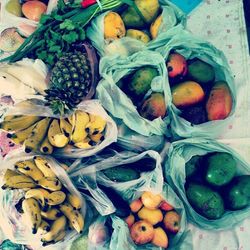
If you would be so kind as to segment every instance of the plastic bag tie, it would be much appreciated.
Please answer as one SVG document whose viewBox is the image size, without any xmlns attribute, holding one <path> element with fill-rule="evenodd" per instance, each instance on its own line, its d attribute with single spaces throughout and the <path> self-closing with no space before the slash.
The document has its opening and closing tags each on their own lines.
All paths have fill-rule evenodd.
<svg viewBox="0 0 250 250">
<path fill-rule="evenodd" d="M 99 6 L 100 10 L 103 10 L 102 4 L 101 4 L 100 0 L 96 0 L 96 1 Z"/>
</svg>

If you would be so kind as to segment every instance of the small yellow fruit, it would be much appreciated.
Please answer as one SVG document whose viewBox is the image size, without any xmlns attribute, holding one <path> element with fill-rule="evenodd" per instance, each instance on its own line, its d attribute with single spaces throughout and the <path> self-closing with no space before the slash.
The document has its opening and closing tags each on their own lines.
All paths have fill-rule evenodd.
<svg viewBox="0 0 250 250">
<path fill-rule="evenodd" d="M 168 247 L 168 239 L 167 235 L 164 230 L 160 227 L 158 227 L 154 229 L 154 237 L 152 241 L 150 242 L 153 244 L 159 247 L 165 248 L 164 249 Z"/>
<path fill-rule="evenodd" d="M 119 39 L 125 36 L 126 32 L 125 26 L 123 21 L 120 15 L 115 12 L 110 12 L 105 16 L 104 21 L 104 38 L 108 40 L 114 40 Z"/>
<path fill-rule="evenodd" d="M 141 199 L 142 202 L 145 207 L 151 209 L 155 209 L 159 207 L 161 202 L 162 202 L 163 199 L 161 195 L 159 194 L 154 194 L 148 191 L 147 191 L 142 194 Z"/>
<path fill-rule="evenodd" d="M 143 205 L 140 199 L 138 199 L 133 201 L 132 201 L 130 205 L 131 210 L 133 213 L 137 213 L 142 207 Z"/>
<path fill-rule="evenodd" d="M 134 224 L 135 220 L 135 218 L 133 214 L 130 214 L 125 220 L 125 221 L 128 225 L 129 228 Z"/>
<path fill-rule="evenodd" d="M 130 37 L 138 40 L 144 43 L 148 43 L 150 41 L 150 37 L 144 32 L 139 30 L 133 29 L 128 29 L 126 35 L 128 37 Z"/>
<path fill-rule="evenodd" d="M 150 224 L 155 225 L 163 220 L 163 215 L 160 209 L 149 209 L 145 207 L 143 207 L 138 213 L 139 218 L 143 220 L 148 221 Z"/>
<path fill-rule="evenodd" d="M 159 32 L 159 30 L 163 20 L 163 16 L 161 15 L 157 17 L 155 21 L 151 24 L 150 29 L 150 31 L 152 39 L 155 39 L 157 36 Z"/>
</svg>

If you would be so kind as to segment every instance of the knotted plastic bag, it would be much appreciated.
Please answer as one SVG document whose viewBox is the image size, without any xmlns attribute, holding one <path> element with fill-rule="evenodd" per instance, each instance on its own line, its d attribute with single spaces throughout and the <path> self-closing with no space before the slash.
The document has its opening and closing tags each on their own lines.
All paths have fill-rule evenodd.
<svg viewBox="0 0 250 250">
<path fill-rule="evenodd" d="M 134 38 L 126 36 L 120 39 L 111 41 L 105 39 L 104 34 L 104 18 L 110 11 L 104 13 L 93 19 L 90 25 L 87 30 L 87 36 L 92 42 L 95 47 L 98 51 L 101 56 L 122 55 L 127 56 L 139 51 L 146 49 L 151 46 L 157 46 L 158 40 L 165 36 L 165 34 L 179 26 L 183 28 L 186 26 L 186 18 L 184 13 L 176 6 L 168 0 L 160 0 L 159 2 L 161 6 L 163 19 L 159 29 L 158 36 L 154 39 L 150 41 L 146 44 Z"/>
<path fill-rule="evenodd" d="M 192 138 L 184 140 L 173 143 L 170 148 L 169 153 L 169 157 L 165 164 L 165 168 L 164 171 L 168 181 L 171 186 L 183 202 L 184 203 L 187 214 L 188 221 L 190 221 L 198 226 L 207 230 L 218 230 L 231 229 L 238 223 L 249 217 L 250 213 L 250 205 L 246 208 L 241 210 L 233 211 L 226 210 L 224 215 L 220 219 L 214 220 L 210 220 L 204 217 L 195 211 L 187 199 L 185 189 L 186 178 L 185 165 L 192 157 L 198 155 L 202 156 L 213 152 L 223 152 L 231 154 L 237 163 L 237 175 L 244 175 L 250 173 L 250 165 L 237 153 L 229 147 L 216 141 L 208 139 L 202 138 Z"/>
<path fill-rule="evenodd" d="M 170 88 L 166 80 L 167 75 L 165 63 L 162 57 L 159 53 L 148 51 L 142 51 L 127 57 L 115 56 L 103 58 L 100 62 L 100 72 L 103 79 L 99 83 L 97 87 L 97 97 L 108 112 L 110 112 L 113 117 L 120 119 L 129 128 L 137 133 L 145 136 L 156 135 L 162 135 L 164 134 L 169 135 L 168 126 L 169 122 L 168 115 L 163 119 L 160 117 L 151 121 L 142 117 L 139 113 L 136 107 L 131 100 L 117 84 L 121 79 L 129 75 L 143 67 L 149 66 L 157 69 L 159 75 L 152 80 L 151 88 L 146 95 L 145 98 L 153 92 L 163 93 L 168 113 L 168 106 L 171 100 Z"/>
<path fill-rule="evenodd" d="M 107 121 L 106 129 L 104 134 L 105 138 L 102 142 L 97 145 L 87 149 L 82 149 L 69 145 L 63 148 L 54 148 L 53 155 L 58 157 L 65 158 L 78 158 L 87 157 L 93 155 L 102 150 L 109 145 L 117 140 L 117 127 L 115 123 L 112 119 L 106 112 L 103 108 L 98 100 L 88 100 L 84 101 L 78 105 L 77 109 L 84 111 L 90 114 L 99 115 Z M 50 108 L 46 106 L 43 100 L 34 99 L 22 102 L 15 106 L 9 108 L 5 115 L 22 115 L 41 116 L 55 118 L 60 118 L 60 116 L 54 114 Z"/>
<path fill-rule="evenodd" d="M 0 189 L 0 213 L 1 227 L 7 239 L 9 239 L 16 244 L 29 245 L 36 249 L 50 249 L 51 246 L 42 247 L 41 236 L 32 233 L 30 229 L 25 222 L 25 218 L 16 210 L 15 206 L 18 202 L 24 195 L 26 192 L 20 189 L 10 190 L 7 189 L 5 190 Z M 52 170 L 56 175 L 66 189 L 71 193 L 78 196 L 81 200 L 83 205 L 82 204 L 81 212 L 84 218 L 86 214 L 86 204 L 84 199 L 76 188 L 71 180 L 68 175 L 62 167 L 54 158 L 47 156 L 42 156 L 47 160 L 50 165 Z M 28 155 L 22 152 L 22 150 L 16 150 L 7 156 L 1 163 L 1 172 L 0 185 L 2 186 L 4 183 L 3 176 L 6 170 L 8 169 L 15 170 L 14 166 L 16 162 L 21 161 L 33 159 L 37 154 Z M 72 243 L 74 239 L 78 238 L 78 233 L 74 230 L 70 230 L 72 231 L 68 231 L 63 241 L 57 243 L 52 247 L 57 247 L 57 249 L 63 249 Z"/>
<path fill-rule="evenodd" d="M 214 138 L 219 136 L 223 131 L 224 128 L 232 121 L 235 110 L 236 104 L 236 95 L 237 97 L 236 89 L 232 73 L 226 58 L 222 52 L 214 47 L 213 45 L 201 39 L 196 37 L 187 31 L 179 30 L 176 29 L 169 33 L 162 39 L 158 41 L 161 46 L 158 46 L 157 51 L 161 53 L 166 61 L 170 53 L 174 51 L 182 55 L 187 59 L 197 58 L 211 65 L 215 70 L 215 81 L 226 81 L 230 90 L 233 102 L 232 109 L 230 114 L 227 118 L 223 120 L 219 120 L 211 121 L 201 124 L 197 125 L 192 124 L 188 121 L 181 117 L 181 111 L 174 106 L 173 104 L 169 106 L 169 115 L 171 122 L 171 129 L 174 136 L 187 138 L 188 137 L 195 137 L 197 136 L 210 137 Z"/>
</svg>

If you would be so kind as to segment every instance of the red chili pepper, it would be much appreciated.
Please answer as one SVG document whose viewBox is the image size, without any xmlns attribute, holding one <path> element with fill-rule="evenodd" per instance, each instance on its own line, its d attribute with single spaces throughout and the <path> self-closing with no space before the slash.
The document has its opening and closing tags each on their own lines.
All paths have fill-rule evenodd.
<svg viewBox="0 0 250 250">
<path fill-rule="evenodd" d="M 86 8 L 96 3 L 96 0 L 84 0 L 81 2 L 81 6 L 84 8 Z"/>
</svg>

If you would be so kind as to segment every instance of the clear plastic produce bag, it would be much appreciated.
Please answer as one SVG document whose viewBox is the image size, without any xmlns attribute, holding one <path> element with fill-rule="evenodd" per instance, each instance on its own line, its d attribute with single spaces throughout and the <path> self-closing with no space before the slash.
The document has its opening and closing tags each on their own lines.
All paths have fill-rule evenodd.
<svg viewBox="0 0 250 250">
<path fill-rule="evenodd" d="M 153 135 L 148 137 L 137 133 L 130 129 L 124 124 L 117 124 L 118 126 L 118 137 L 117 142 L 116 144 L 121 148 L 125 150 L 133 151 L 138 153 L 143 152 L 149 150 L 153 150 L 158 152 L 162 151 L 161 150 L 164 146 L 166 138 L 162 135 Z"/>
<path fill-rule="evenodd" d="M 145 190 L 156 194 L 160 193 L 167 202 L 172 205 L 181 217 L 181 223 L 180 230 L 176 235 L 170 236 L 170 247 L 167 249 L 175 249 L 181 246 L 191 246 L 191 239 L 189 235 L 187 238 L 186 225 L 186 217 L 183 204 L 168 184 L 163 182 L 163 178 L 161 166 L 161 156 L 156 152 L 151 150 L 138 154 L 126 151 L 118 153 L 118 152 L 109 150 L 102 155 L 86 158 L 81 163 L 79 159 L 73 164 L 69 170 L 69 172 L 80 191 L 83 187 L 87 188 L 90 193 L 97 200 L 96 207 L 99 212 L 101 212 L 104 205 L 97 201 L 105 202 L 104 193 L 98 186 L 100 184 L 107 187 L 111 187 L 129 204 L 134 200 L 139 198 Z M 111 219 L 112 230 L 113 232 L 108 245 L 106 240 L 104 245 L 102 245 L 100 249 L 113 249 L 111 250 L 128 249 L 134 250 L 137 249 L 162 249 L 160 248 L 149 244 L 141 246 L 136 246 L 130 236 L 129 229 L 125 221 L 116 215 L 113 214 L 116 210 L 112 204 L 112 200 L 109 199 L 106 193 L 106 205 L 110 204 L 114 208 L 109 214 L 106 212 L 106 220 Z M 121 182 L 116 182 L 111 180 L 99 171 L 106 169 L 135 162 L 149 156 L 156 160 L 156 167 L 153 171 L 142 173 L 140 178 L 136 180 Z M 94 249 L 99 249 L 97 244 Z M 101 192 L 100 200 L 98 198 Z M 107 216 L 111 214 L 110 218 Z"/>
<path fill-rule="evenodd" d="M 26 192 L 20 189 L 12 190 L 7 189 L 5 190 L 0 189 L 0 213 L 1 227 L 7 239 L 9 239 L 13 242 L 19 244 L 32 246 L 35 249 L 50 249 L 56 247 L 56 249 L 62 249 L 68 246 L 78 237 L 78 233 L 74 230 L 68 231 L 63 241 L 56 243 L 56 245 L 50 245 L 43 248 L 40 235 L 32 234 L 31 228 L 27 226 L 25 218 L 17 211 L 15 206 L 18 202 L 24 195 Z M 85 200 L 76 188 L 71 180 L 68 175 L 62 167 L 56 160 L 51 157 L 47 156 L 42 156 L 47 160 L 57 177 L 68 191 L 73 194 L 78 196 L 82 202 L 81 212 L 84 218 L 86 214 L 86 205 Z M 1 163 L 1 171 L 2 173 L 0 181 L 2 186 L 4 184 L 3 175 L 7 169 L 14 170 L 14 164 L 19 161 L 34 159 L 32 158 L 38 154 L 27 155 L 21 151 L 23 150 L 16 150 L 7 156 Z"/>
<path fill-rule="evenodd" d="M 4 24 L 10 24 L 10 23 L 14 25 L 28 25 L 33 27 L 36 28 L 39 22 L 26 18 L 21 12 L 21 16 L 18 16 L 10 12 L 6 9 L 6 5 L 8 5 L 10 1 L 12 1 L 12 6 L 17 6 L 17 4 L 16 2 L 12 0 L 2 0 L 1 3 L 1 22 Z M 50 14 L 53 9 L 56 8 L 57 2 L 57 0 L 49 0 L 48 2 L 45 14 Z M 20 10 L 17 10 L 17 7 L 12 7 L 13 11 L 17 13 Z M 28 15 L 32 15 L 32 9 L 30 6 L 30 14 Z M 35 13 L 34 11 L 33 14 Z"/>
<path fill-rule="evenodd" d="M 157 46 L 159 40 L 163 38 L 170 30 L 174 29 L 179 26 L 183 28 L 186 26 L 186 18 L 184 13 L 176 6 L 168 0 L 159 0 L 161 6 L 163 19 L 159 29 L 158 36 L 154 39 L 150 41 L 146 44 L 134 38 L 126 36 L 120 39 L 111 41 L 105 39 L 104 34 L 104 20 L 105 16 L 109 13 L 109 11 L 102 14 L 95 18 L 91 23 L 87 30 L 87 36 L 92 42 L 95 47 L 98 51 L 101 56 L 122 55 L 127 56 L 144 49 L 146 49 L 151 46 Z"/>
<path fill-rule="evenodd" d="M 164 38 L 160 40 L 157 48 L 153 47 L 150 49 L 155 49 L 167 60 L 170 53 L 174 51 L 189 59 L 197 58 L 211 65 L 215 70 L 215 81 L 223 81 L 227 82 L 232 98 L 232 109 L 229 115 L 226 119 L 209 121 L 198 125 L 192 124 L 181 116 L 181 111 L 172 104 L 169 107 L 169 115 L 171 122 L 171 129 L 174 136 L 187 138 L 188 137 L 194 137 L 199 136 L 217 138 L 226 126 L 232 121 L 236 106 L 236 98 L 237 94 L 233 76 L 225 55 L 211 44 L 201 39 L 196 37 L 187 31 L 183 31 L 182 29 L 175 29 L 167 34 Z"/>
<path fill-rule="evenodd" d="M 168 106 L 171 102 L 171 95 L 169 86 L 166 80 L 167 75 L 165 63 L 163 59 L 159 53 L 148 51 L 142 51 L 127 57 L 116 56 L 103 58 L 100 63 L 100 72 L 103 79 L 99 83 L 97 87 L 97 97 L 107 111 L 111 113 L 112 116 L 121 120 L 128 127 L 139 134 L 146 136 L 155 135 L 162 135 L 164 134 L 169 136 L 168 126 L 169 122 L 168 111 Z M 128 95 L 117 85 L 120 80 L 143 67 L 152 67 L 157 69 L 159 75 L 153 78 L 150 89 L 144 99 L 149 96 L 152 92 L 163 93 L 167 112 L 166 117 L 162 119 L 161 117 L 151 120 L 142 117 Z"/>
<path fill-rule="evenodd" d="M 231 229 L 238 223 L 249 217 L 250 211 L 250 206 L 244 209 L 235 211 L 225 210 L 225 212 L 220 219 L 213 219 L 215 220 L 208 219 L 196 212 L 189 202 L 187 198 L 185 189 L 186 177 L 185 164 L 194 156 L 200 156 L 205 155 L 209 153 L 216 152 L 222 152 L 231 154 L 237 163 L 237 171 L 236 175 L 248 175 L 250 172 L 250 167 L 248 163 L 237 153 L 229 147 L 223 144 L 213 140 L 202 138 L 191 138 L 189 139 L 183 140 L 175 142 L 171 145 L 169 152 L 169 157 L 165 164 L 164 169 L 165 174 L 169 183 L 173 189 L 184 203 L 187 214 L 188 220 L 202 228 L 209 230 L 220 230 Z"/>
<path fill-rule="evenodd" d="M 82 149 L 69 145 L 63 148 L 54 148 L 53 155 L 58 157 L 65 158 L 78 158 L 87 157 L 93 155 L 102 150 L 109 145 L 117 140 L 117 127 L 115 123 L 112 119 L 103 108 L 98 100 L 89 100 L 83 102 L 78 105 L 77 109 L 86 112 L 90 114 L 98 115 L 105 119 L 107 123 L 104 134 L 105 139 L 100 143 L 90 148 L 86 149 Z M 61 116 L 53 114 L 50 108 L 46 106 L 43 100 L 34 99 L 24 102 L 20 103 L 17 105 L 9 108 L 9 109 L 4 116 L 11 115 L 22 115 L 41 116 L 54 118 L 58 118 Z"/>
</svg>

